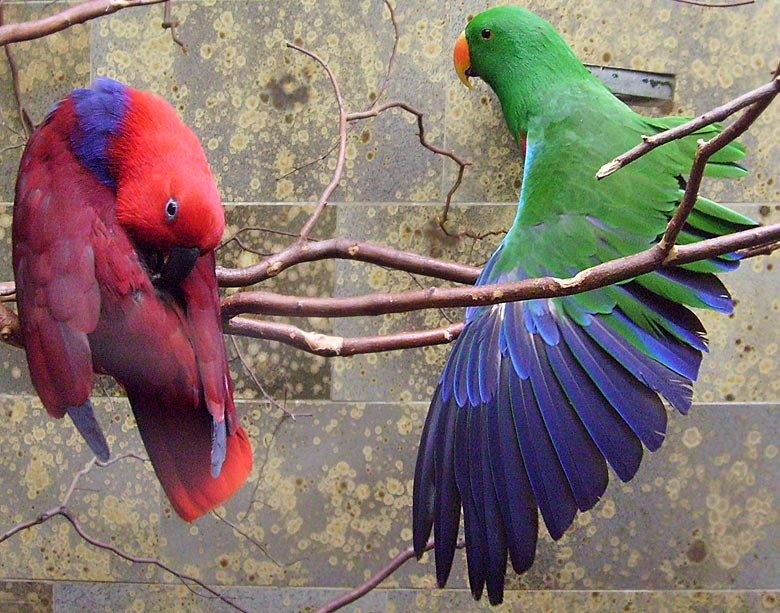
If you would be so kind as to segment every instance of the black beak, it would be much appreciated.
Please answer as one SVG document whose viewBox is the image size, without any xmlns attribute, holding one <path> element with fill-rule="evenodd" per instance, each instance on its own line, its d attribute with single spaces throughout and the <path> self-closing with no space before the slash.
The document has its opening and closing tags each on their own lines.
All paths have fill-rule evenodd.
<svg viewBox="0 0 780 613">
<path fill-rule="evenodd" d="M 159 278 L 157 283 L 158 287 L 169 288 L 178 287 L 183 280 L 189 275 L 198 259 L 201 251 L 197 248 L 190 248 L 178 247 L 172 249 L 160 272 Z"/>
</svg>

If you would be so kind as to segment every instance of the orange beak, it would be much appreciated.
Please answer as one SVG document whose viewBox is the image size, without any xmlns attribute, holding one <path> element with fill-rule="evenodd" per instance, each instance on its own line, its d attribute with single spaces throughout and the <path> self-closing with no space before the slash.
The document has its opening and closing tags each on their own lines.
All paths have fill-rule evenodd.
<svg viewBox="0 0 780 613">
<path fill-rule="evenodd" d="M 473 88 L 466 71 L 471 67 L 468 42 L 463 32 L 458 38 L 454 47 L 453 58 L 455 70 L 461 82 L 469 88 Z"/>
</svg>

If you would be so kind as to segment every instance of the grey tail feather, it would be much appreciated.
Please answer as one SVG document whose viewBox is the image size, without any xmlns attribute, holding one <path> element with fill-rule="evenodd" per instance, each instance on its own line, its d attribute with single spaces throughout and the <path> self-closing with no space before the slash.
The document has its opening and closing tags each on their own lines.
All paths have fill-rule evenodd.
<svg viewBox="0 0 780 613">
<path fill-rule="evenodd" d="M 75 426 L 92 451 L 101 462 L 105 462 L 109 460 L 110 452 L 108 444 L 97 420 L 95 416 L 93 406 L 89 398 L 85 403 L 79 406 L 71 406 L 66 408 L 66 411 Z"/>
<path fill-rule="evenodd" d="M 227 438 L 226 422 L 213 419 L 212 426 L 211 457 L 211 474 L 213 478 L 217 478 L 221 471 L 222 466 L 226 456 L 226 436 Z"/>
</svg>

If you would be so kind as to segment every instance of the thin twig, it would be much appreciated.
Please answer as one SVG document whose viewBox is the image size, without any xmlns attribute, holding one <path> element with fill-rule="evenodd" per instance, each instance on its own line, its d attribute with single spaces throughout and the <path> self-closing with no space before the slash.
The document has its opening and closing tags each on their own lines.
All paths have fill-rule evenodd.
<svg viewBox="0 0 780 613">
<path fill-rule="evenodd" d="M 265 454 L 262 462 L 257 468 L 257 479 L 255 480 L 249 502 L 243 514 L 245 519 L 253 507 L 258 504 L 266 504 L 263 500 L 258 499 L 257 494 L 260 488 L 265 469 L 270 460 L 271 451 L 281 428 L 289 419 L 289 411 L 285 411 L 277 421 L 270 433 L 266 434 L 265 438 L 267 437 L 268 443 L 265 447 Z"/>
<path fill-rule="evenodd" d="M 400 32 L 394 9 L 389 0 L 384 0 L 384 3 L 389 13 L 391 23 L 394 33 L 394 40 L 390 55 L 387 62 L 387 67 L 385 72 L 385 76 L 376 93 L 375 97 L 369 102 L 368 109 L 372 108 L 382 97 L 389 84 L 396 58 L 400 39 Z"/>
<path fill-rule="evenodd" d="M 0 46 L 10 43 L 38 39 L 96 18 L 111 14 L 126 8 L 137 7 L 161 3 L 167 0 L 88 0 L 72 6 L 70 6 L 54 15 L 31 21 L 8 24 L 0 26 Z"/>
<path fill-rule="evenodd" d="M 693 133 L 710 124 L 722 121 L 738 111 L 759 101 L 774 97 L 780 90 L 780 80 L 776 76 L 771 82 L 744 94 L 727 103 L 709 111 L 685 123 L 655 135 L 643 137 L 643 142 L 605 164 L 596 173 L 596 179 L 603 179 L 661 145 L 676 140 Z"/>
<path fill-rule="evenodd" d="M 56 514 L 62 509 L 67 507 L 79 481 L 96 465 L 97 459 L 93 456 L 87 463 L 84 468 L 78 471 L 74 476 L 59 505 L 51 509 L 40 514 L 37 518 L 18 524 L 0 536 L 0 543 L 20 532 L 33 526 L 38 525 L 46 521 Z"/>
<path fill-rule="evenodd" d="M 445 198 L 445 207 L 439 222 L 441 229 L 449 235 L 444 227 L 451 204 L 452 198 L 461 185 L 465 169 L 471 162 L 462 159 L 452 151 L 431 144 L 426 138 L 423 118 L 424 114 L 404 101 L 389 101 L 375 108 L 360 112 L 350 113 L 347 117 L 347 121 L 351 122 L 377 116 L 390 109 L 398 108 L 416 117 L 418 130 L 418 138 L 423 147 L 435 154 L 447 157 L 457 164 L 458 170 L 456 178 Z"/>
<path fill-rule="evenodd" d="M 368 103 L 366 110 L 371 109 L 380 100 L 389 84 L 396 57 L 400 38 L 400 33 L 396 18 L 394 9 L 388 0 L 384 0 L 384 3 L 389 12 L 391 22 L 394 32 L 394 40 L 392 49 L 387 62 L 387 67 L 384 78 L 377 91 L 375 96 Z M 327 151 L 316 158 L 297 166 L 288 172 L 276 178 L 277 182 L 318 163 L 326 159 L 338 148 L 339 144 L 337 140 Z M 347 126 L 347 132 L 351 131 L 351 126 Z"/>
<path fill-rule="evenodd" d="M 415 557 L 415 552 L 413 547 L 408 547 L 396 556 L 369 579 L 357 588 L 349 591 L 318 609 L 315 613 L 332 613 L 338 610 L 364 596 L 375 588 L 396 571 L 406 562 Z M 423 551 L 428 551 L 434 548 L 434 541 L 429 539 Z M 461 549 L 465 547 L 465 540 L 459 539 L 454 548 Z"/>
<path fill-rule="evenodd" d="M 674 248 L 679 234 L 683 229 L 687 218 L 695 206 L 698 199 L 698 195 L 705 172 L 706 164 L 710 157 L 743 134 L 757 119 L 771 103 L 777 92 L 756 102 L 745 110 L 737 120 L 708 142 L 699 144 L 687 182 L 684 195 L 658 244 L 665 257 Z"/>
<path fill-rule="evenodd" d="M 682 4 L 686 4 L 694 6 L 709 8 L 731 8 L 755 4 L 755 0 L 737 0 L 739 1 L 724 4 L 720 4 L 707 2 L 703 2 L 695 0 L 672 0 Z"/>
<path fill-rule="evenodd" d="M 231 336 L 230 339 L 237 356 L 242 366 L 252 381 L 255 386 L 261 393 L 268 402 L 280 410 L 288 417 L 295 421 L 297 415 L 289 411 L 289 410 L 275 398 L 267 392 L 244 357 L 242 352 L 234 336 Z"/>
<path fill-rule="evenodd" d="M 265 258 L 269 258 L 279 253 L 277 252 L 265 252 L 253 247 L 246 245 L 241 237 L 242 234 L 253 232 L 265 233 L 297 239 L 300 235 L 295 232 L 291 232 L 267 227 L 257 226 L 244 226 L 240 228 L 229 237 L 223 240 L 217 248 L 217 251 L 226 247 L 231 243 L 236 243 L 241 250 L 258 255 Z M 318 240 L 311 237 L 307 239 L 310 243 Z M 222 269 L 230 271 L 235 269 Z M 297 245 L 296 241 L 293 245 Z"/>
<path fill-rule="evenodd" d="M 18 524 L 0 536 L 0 543 L 25 530 L 44 523 L 57 516 L 65 518 L 84 541 L 95 547 L 106 550 L 131 563 L 152 565 L 174 576 L 189 588 L 188 583 L 194 584 L 240 612 L 245 610 L 225 596 L 195 577 L 175 570 L 158 559 L 135 557 L 110 544 L 101 541 L 87 534 L 72 513 L 68 506 L 73 495 L 77 491 L 80 480 L 85 476 L 97 465 L 108 467 L 120 461 L 131 458 L 142 460 L 145 459 L 133 453 L 128 453 L 101 464 L 93 456 L 87 463 L 84 468 L 77 472 L 73 478 L 65 494 L 58 505 L 40 514 L 34 519 Z"/>
<path fill-rule="evenodd" d="M 283 564 L 270 555 L 265 544 L 259 542 L 239 526 L 225 517 L 219 514 L 216 510 L 212 510 L 211 514 L 219 520 L 237 533 L 244 539 L 253 545 L 276 566 L 280 568 L 285 568 L 290 566 L 295 563 Z"/>
<path fill-rule="evenodd" d="M 22 148 L 25 146 L 25 143 L 19 143 L 21 144 L 6 146 L 0 149 L 0 155 L 1 155 L 9 151 L 10 151 Z M 15 133 L 17 133 L 13 130 L 10 130 Z"/>
<path fill-rule="evenodd" d="M 25 141 L 28 139 L 34 128 L 34 123 L 23 101 L 19 77 L 18 66 L 10 45 L 5 45 L 4 51 L 11 75 L 11 80 L 17 107 L 20 124 L 24 133 Z M 3 5 L 2 0 L 0 0 L 0 28 L 2 28 L 4 21 Z"/>
<path fill-rule="evenodd" d="M 780 241 L 776 241 L 765 245 L 747 247 L 737 252 L 742 259 L 752 258 L 753 257 L 769 255 L 780 248 Z"/>
<path fill-rule="evenodd" d="M 92 537 L 85 532 L 78 521 L 74 518 L 67 507 L 61 507 L 51 516 L 60 515 L 65 518 L 84 541 L 98 548 L 106 550 L 123 559 L 134 564 L 142 564 L 154 566 L 173 575 L 187 587 L 189 582 L 196 585 L 205 591 L 238 611 L 248 613 L 248 611 L 202 581 L 193 576 L 175 570 L 158 559 L 133 556 L 108 543 L 100 541 Z"/>
<path fill-rule="evenodd" d="M 335 76 L 325 60 L 315 53 L 288 41 L 287 47 L 295 50 L 308 56 L 320 64 L 327 74 L 331 82 L 338 107 L 339 121 L 339 143 L 336 167 L 331 180 L 322 193 L 312 214 L 302 228 L 299 235 L 299 242 L 305 242 L 314 226 L 324 210 L 332 194 L 339 185 L 343 172 L 346 156 L 346 114 L 344 108 L 344 102 Z"/>
<path fill-rule="evenodd" d="M 164 10 L 163 21 L 161 25 L 162 28 L 170 30 L 171 37 L 175 44 L 179 46 L 184 54 L 188 54 L 188 47 L 178 35 L 177 29 L 180 24 L 179 20 L 173 20 L 171 14 L 171 0 L 164 0 Z"/>
</svg>

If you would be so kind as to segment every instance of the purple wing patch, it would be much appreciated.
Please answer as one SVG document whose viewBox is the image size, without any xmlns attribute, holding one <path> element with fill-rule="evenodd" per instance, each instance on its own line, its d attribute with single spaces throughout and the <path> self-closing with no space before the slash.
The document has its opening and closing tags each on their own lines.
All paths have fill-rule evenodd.
<svg viewBox="0 0 780 613">
<path fill-rule="evenodd" d="M 128 89 L 126 85 L 108 78 L 96 78 L 89 89 L 76 89 L 70 94 L 78 120 L 78 128 L 71 136 L 71 144 L 80 162 L 95 174 L 102 183 L 111 187 L 117 186 L 111 171 L 108 155 L 109 139 L 118 132 L 121 122 L 125 115 L 129 101 Z"/>
</svg>

